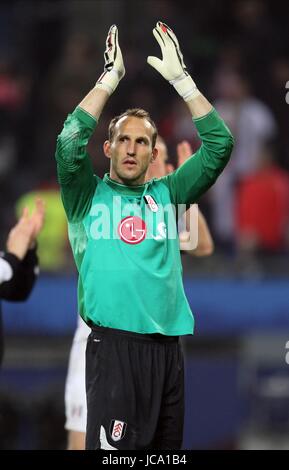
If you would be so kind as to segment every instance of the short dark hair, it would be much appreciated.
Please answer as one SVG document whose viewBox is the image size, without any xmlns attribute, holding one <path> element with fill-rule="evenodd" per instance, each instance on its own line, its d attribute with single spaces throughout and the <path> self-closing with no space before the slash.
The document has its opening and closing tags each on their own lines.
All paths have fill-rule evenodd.
<svg viewBox="0 0 289 470">
<path fill-rule="evenodd" d="M 152 147 L 154 148 L 155 146 L 158 133 L 156 125 L 152 119 L 151 118 L 149 113 L 143 109 L 139 108 L 131 108 L 126 110 L 126 111 L 119 115 L 114 117 L 110 122 L 108 130 L 108 135 L 110 143 L 111 142 L 113 138 L 115 130 L 115 127 L 118 121 L 122 118 L 127 116 L 131 116 L 136 117 L 141 119 L 145 119 L 152 125 L 154 132 L 153 130 L 152 141 Z"/>
</svg>

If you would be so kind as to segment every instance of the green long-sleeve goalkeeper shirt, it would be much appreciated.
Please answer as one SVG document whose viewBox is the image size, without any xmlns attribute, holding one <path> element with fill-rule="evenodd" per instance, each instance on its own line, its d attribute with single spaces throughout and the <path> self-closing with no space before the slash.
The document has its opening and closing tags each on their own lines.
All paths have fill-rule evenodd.
<svg viewBox="0 0 289 470">
<path fill-rule="evenodd" d="M 90 321 L 97 325 L 141 333 L 160 333 L 166 335 L 184 335 L 193 333 L 194 318 L 184 292 L 179 245 L 173 208 L 177 205 L 194 203 L 212 185 L 227 163 L 233 147 L 233 137 L 223 121 L 214 109 L 204 117 L 194 120 L 202 144 L 198 151 L 173 173 L 138 186 L 126 186 L 113 180 L 106 174 L 103 179 L 94 175 L 91 160 L 87 152 L 87 144 L 96 126 L 96 119 L 78 107 L 65 121 L 63 130 L 58 137 L 56 155 L 58 175 L 64 207 L 68 218 L 70 242 L 79 274 L 78 295 L 78 311 L 85 321 Z"/>
</svg>

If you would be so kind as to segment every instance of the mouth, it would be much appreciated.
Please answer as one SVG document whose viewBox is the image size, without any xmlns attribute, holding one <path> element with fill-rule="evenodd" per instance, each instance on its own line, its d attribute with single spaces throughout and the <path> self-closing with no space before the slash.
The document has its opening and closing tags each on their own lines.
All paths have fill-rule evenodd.
<svg viewBox="0 0 289 470">
<path fill-rule="evenodd" d="M 136 159 L 135 161 L 133 158 L 127 158 L 121 163 L 127 167 L 131 168 L 137 165 Z"/>
</svg>

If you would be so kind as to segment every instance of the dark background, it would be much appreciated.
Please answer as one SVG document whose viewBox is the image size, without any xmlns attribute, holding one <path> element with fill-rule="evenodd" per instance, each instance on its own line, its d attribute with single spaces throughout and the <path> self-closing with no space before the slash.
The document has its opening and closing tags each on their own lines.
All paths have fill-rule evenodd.
<svg viewBox="0 0 289 470">
<path fill-rule="evenodd" d="M 102 151 L 102 142 L 106 139 L 109 120 L 129 107 L 142 107 L 150 112 L 168 146 L 171 162 L 176 165 L 176 144 L 186 138 L 196 151 L 199 144 L 187 110 L 173 88 L 145 62 L 148 55 L 160 55 L 159 47 L 153 37 L 152 30 L 159 18 L 173 28 L 179 40 L 187 68 L 203 93 L 217 108 L 230 127 L 236 140 L 235 161 L 240 163 L 239 169 L 230 168 L 229 200 L 234 202 L 232 210 L 233 224 L 227 232 L 223 228 L 229 219 L 227 208 L 217 204 L 216 194 L 211 190 L 198 202 L 206 217 L 215 242 L 215 253 L 207 259 L 183 258 L 186 291 L 196 319 L 196 337 L 184 341 L 187 360 L 187 407 L 184 446 L 188 448 L 289 448 L 289 391 L 288 366 L 285 359 L 289 325 L 288 282 L 288 199 L 284 190 L 282 202 L 284 222 L 279 232 L 274 233 L 276 209 L 261 212 L 273 226 L 272 244 L 248 241 L 236 220 L 239 189 L 253 176 L 256 184 L 269 150 L 276 178 L 268 183 L 288 188 L 289 156 L 288 105 L 285 100 L 289 71 L 288 5 L 277 1 L 240 0 L 236 1 L 105 0 L 63 1 L 1 1 L 0 14 L 0 246 L 4 246 L 9 229 L 16 220 L 16 204 L 24 194 L 49 188 L 57 192 L 54 155 L 56 139 L 66 117 L 94 85 L 103 68 L 103 57 L 106 35 L 111 24 L 116 23 L 127 73 L 106 106 L 89 147 L 99 177 L 110 169 Z M 62 264 L 43 268 L 39 282 L 29 301 L 21 305 L 5 304 L 6 352 L 0 383 L 0 448 L 11 449 L 66 448 L 63 392 L 69 350 L 76 320 L 75 271 L 69 249 L 65 248 L 65 260 Z M 262 197 L 272 200 L 265 190 Z"/>
</svg>

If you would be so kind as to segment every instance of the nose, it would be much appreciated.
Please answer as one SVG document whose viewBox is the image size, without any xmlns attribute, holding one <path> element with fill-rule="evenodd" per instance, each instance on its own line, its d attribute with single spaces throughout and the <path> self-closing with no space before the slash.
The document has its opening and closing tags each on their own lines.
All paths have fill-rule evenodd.
<svg viewBox="0 0 289 470">
<path fill-rule="evenodd" d="M 134 156 L 136 153 L 135 143 L 133 142 L 128 142 L 127 149 L 127 155 L 130 156 Z"/>
</svg>

